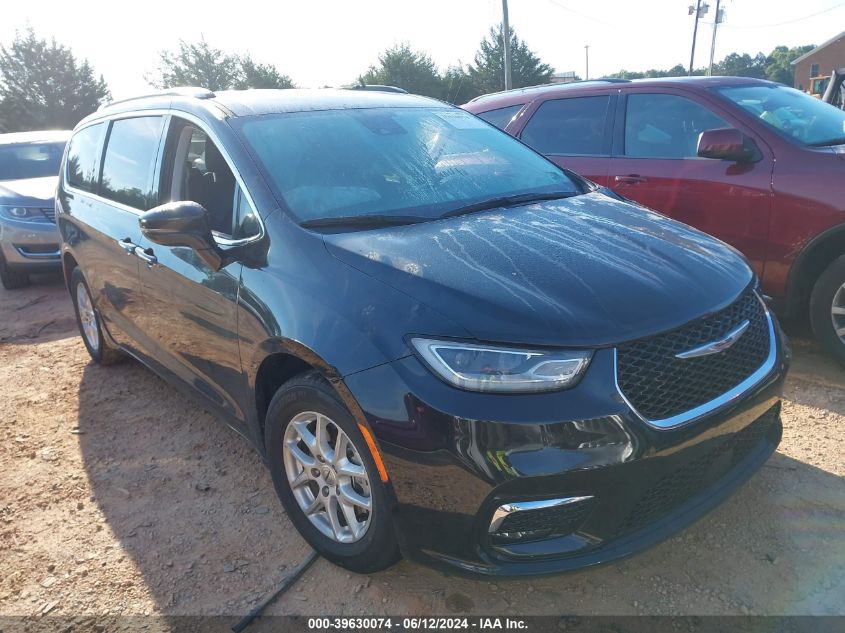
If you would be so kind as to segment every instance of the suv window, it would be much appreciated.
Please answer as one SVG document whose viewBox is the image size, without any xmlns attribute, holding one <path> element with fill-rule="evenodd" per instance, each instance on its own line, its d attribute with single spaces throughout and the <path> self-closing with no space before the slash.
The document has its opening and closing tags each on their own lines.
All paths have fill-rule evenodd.
<svg viewBox="0 0 845 633">
<path fill-rule="evenodd" d="M 526 125 L 520 137 L 523 141 L 538 151 L 545 154 L 580 155 L 603 155 L 606 115 L 610 97 L 606 95 L 550 100 L 544 102 Z"/>
<path fill-rule="evenodd" d="M 99 149 L 101 137 L 105 124 L 99 123 L 82 129 L 72 136 L 69 146 L 66 165 L 66 179 L 68 184 L 76 188 L 90 192 L 95 191 L 99 168 Z"/>
<path fill-rule="evenodd" d="M 630 94 L 627 98 L 625 125 L 625 156 L 641 158 L 693 158 L 697 156 L 697 146 L 700 132 L 710 129 L 733 127 L 706 108 L 685 97 L 667 94 Z"/>
<path fill-rule="evenodd" d="M 524 104 L 519 104 L 483 112 L 477 113 L 478 117 L 500 129 L 503 130 L 517 113 L 521 110 Z"/>
<path fill-rule="evenodd" d="M 237 190 L 235 177 L 220 151 L 203 130 L 186 120 L 175 118 L 169 134 L 166 166 L 172 165 L 172 170 L 169 201 L 193 201 L 203 206 L 208 212 L 209 224 L 212 230 L 225 235 L 235 235 L 234 226 Z"/>
<path fill-rule="evenodd" d="M 163 116 L 147 117 L 121 119 L 114 121 L 109 134 L 103 162 L 101 185 L 101 195 L 112 200 L 142 210 L 147 210 L 155 204 L 155 196 L 153 195 L 154 169 L 164 122 Z"/>
</svg>

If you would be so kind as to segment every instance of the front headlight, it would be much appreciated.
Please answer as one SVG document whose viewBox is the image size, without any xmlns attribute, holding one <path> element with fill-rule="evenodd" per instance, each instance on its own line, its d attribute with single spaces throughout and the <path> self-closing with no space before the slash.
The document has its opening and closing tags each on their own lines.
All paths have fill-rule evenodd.
<svg viewBox="0 0 845 633">
<path fill-rule="evenodd" d="M 0 216 L 10 220 L 27 221 L 48 221 L 46 217 L 40 208 L 33 207 L 11 206 L 6 206 L 0 205 Z"/>
<path fill-rule="evenodd" d="M 467 390 L 483 392 L 508 392 L 512 393 L 550 391 L 573 386 L 584 372 L 592 357 L 592 351 L 535 350 L 471 344 L 422 338 L 412 338 L 411 343 L 432 371 L 448 383 Z"/>
</svg>

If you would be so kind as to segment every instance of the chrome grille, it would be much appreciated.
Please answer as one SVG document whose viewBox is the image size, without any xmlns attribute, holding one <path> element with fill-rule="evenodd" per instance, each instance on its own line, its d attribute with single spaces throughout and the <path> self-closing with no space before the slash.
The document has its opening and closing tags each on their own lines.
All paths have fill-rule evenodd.
<svg viewBox="0 0 845 633">
<path fill-rule="evenodd" d="M 713 315 L 699 319 L 677 330 L 625 344 L 617 347 L 617 379 L 620 390 L 640 415 L 651 421 L 666 420 L 712 401 L 738 385 L 760 368 L 769 355 L 770 339 L 768 319 L 763 305 L 753 290 L 749 290 L 729 307 Z M 721 339 L 746 322 L 750 323 L 742 335 L 733 345 L 718 353 L 691 358 L 677 358 L 677 355 Z"/>
</svg>

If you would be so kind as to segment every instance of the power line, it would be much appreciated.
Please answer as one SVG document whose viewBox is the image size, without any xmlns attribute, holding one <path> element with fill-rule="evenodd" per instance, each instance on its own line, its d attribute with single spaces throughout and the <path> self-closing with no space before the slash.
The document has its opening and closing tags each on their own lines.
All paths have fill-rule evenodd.
<svg viewBox="0 0 845 633">
<path fill-rule="evenodd" d="M 845 2 L 843 2 L 826 9 L 801 17 L 777 23 L 757 25 L 746 25 L 720 24 L 720 28 L 745 29 L 750 29 L 769 28 L 788 25 L 815 17 L 845 6 Z"/>
<path fill-rule="evenodd" d="M 589 20 L 614 28 L 619 28 L 617 25 L 584 13 L 562 4 L 556 0 L 546 0 L 551 4 L 561 9 Z"/>
</svg>

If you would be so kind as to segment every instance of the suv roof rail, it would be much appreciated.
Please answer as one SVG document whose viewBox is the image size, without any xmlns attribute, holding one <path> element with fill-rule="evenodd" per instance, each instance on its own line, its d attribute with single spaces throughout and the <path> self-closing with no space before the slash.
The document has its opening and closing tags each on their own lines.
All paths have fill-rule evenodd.
<svg viewBox="0 0 845 633">
<path fill-rule="evenodd" d="M 558 89 L 570 86 L 576 86 L 585 84 L 608 83 L 630 83 L 632 80 L 619 78 L 599 78 L 601 79 L 578 80 L 578 81 L 563 83 L 552 83 L 542 84 L 489 93 L 475 97 L 469 103 L 485 99 L 492 96 L 497 95 L 515 94 L 525 92 L 541 92 L 544 90 L 549 90 Z"/>
<path fill-rule="evenodd" d="M 208 89 L 200 87 L 174 87 L 151 92 L 101 104 L 97 110 L 101 110 L 106 107 L 135 100 L 153 97 L 166 96 L 173 96 L 190 97 L 200 99 L 210 99 L 216 96 L 214 92 Z"/>
<path fill-rule="evenodd" d="M 406 90 L 396 86 L 375 84 L 367 84 L 361 83 L 345 86 L 344 86 L 345 89 L 352 90 L 387 92 L 407 94 Z"/>
</svg>

